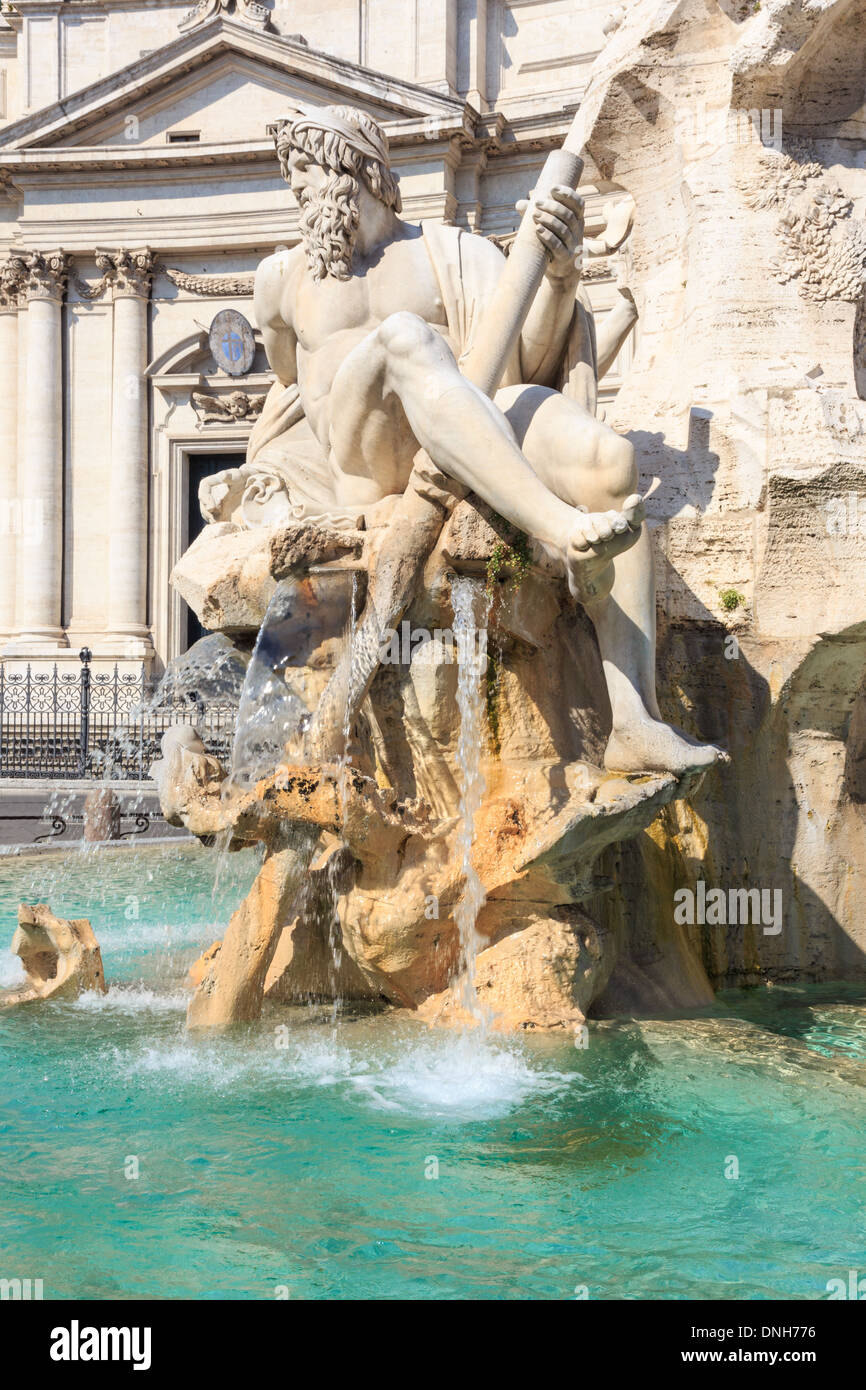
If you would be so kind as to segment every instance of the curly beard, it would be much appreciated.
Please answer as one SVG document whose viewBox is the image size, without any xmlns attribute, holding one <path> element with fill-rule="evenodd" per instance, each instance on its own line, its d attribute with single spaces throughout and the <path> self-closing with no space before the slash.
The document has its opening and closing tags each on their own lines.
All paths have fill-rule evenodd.
<svg viewBox="0 0 866 1390">
<path fill-rule="evenodd" d="M 344 281 L 350 279 L 353 253 L 359 225 L 359 201 L 360 187 L 358 181 L 349 174 L 331 174 L 317 193 L 307 192 L 303 198 L 299 226 L 310 271 L 313 279 L 318 282 L 329 276 Z"/>
</svg>

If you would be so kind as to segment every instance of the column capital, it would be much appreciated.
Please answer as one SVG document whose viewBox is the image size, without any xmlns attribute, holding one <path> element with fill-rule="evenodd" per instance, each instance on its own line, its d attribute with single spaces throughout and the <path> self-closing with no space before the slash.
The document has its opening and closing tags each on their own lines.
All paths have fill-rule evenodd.
<svg viewBox="0 0 866 1390">
<path fill-rule="evenodd" d="M 24 292 L 28 302 L 37 299 L 61 301 L 65 292 L 69 274 L 70 260 L 69 255 L 61 250 L 46 252 L 33 251 L 24 255 L 25 274 Z"/>
<path fill-rule="evenodd" d="M 27 278 L 27 272 L 24 259 L 17 255 L 11 255 L 0 264 L 0 312 L 14 312 L 18 309 Z"/>
<path fill-rule="evenodd" d="M 147 247 L 135 250 L 120 249 L 113 252 L 98 252 L 96 256 L 97 267 L 106 279 L 112 283 L 114 297 L 133 297 L 146 299 L 150 297 L 152 279 L 156 269 L 156 254 Z"/>
</svg>

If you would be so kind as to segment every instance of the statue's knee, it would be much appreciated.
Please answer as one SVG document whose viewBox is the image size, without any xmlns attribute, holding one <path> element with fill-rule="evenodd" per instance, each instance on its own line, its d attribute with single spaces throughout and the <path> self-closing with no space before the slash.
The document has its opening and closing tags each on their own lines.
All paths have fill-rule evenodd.
<svg viewBox="0 0 866 1390">
<path fill-rule="evenodd" d="M 379 339 L 388 354 L 394 358 L 409 359 L 428 353 L 437 340 L 438 336 L 428 323 L 418 315 L 408 311 L 400 311 L 390 315 L 383 321 L 378 330 Z"/>
<path fill-rule="evenodd" d="M 638 472 L 634 448 L 629 440 L 604 427 L 604 434 L 600 440 L 597 452 L 598 472 L 598 482 L 610 496 L 611 501 L 610 505 L 618 505 L 638 490 Z"/>
</svg>

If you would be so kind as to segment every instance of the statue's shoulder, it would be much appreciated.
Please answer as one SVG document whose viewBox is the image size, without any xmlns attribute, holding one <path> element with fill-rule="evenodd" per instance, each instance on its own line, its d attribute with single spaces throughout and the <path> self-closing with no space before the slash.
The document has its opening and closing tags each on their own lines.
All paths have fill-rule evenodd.
<svg viewBox="0 0 866 1390">
<path fill-rule="evenodd" d="M 451 224 L 429 221 L 424 221 L 421 225 L 435 263 L 442 265 L 447 264 L 456 269 L 462 278 L 469 276 L 481 276 L 484 280 L 497 279 L 505 262 L 504 255 L 498 247 L 485 236 Z"/>
<path fill-rule="evenodd" d="M 253 295 L 255 310 L 260 326 L 281 326 L 283 322 L 282 311 L 286 286 L 292 284 L 300 273 L 304 262 L 303 249 L 300 245 L 293 248 L 282 247 L 260 262 L 255 273 Z"/>
<path fill-rule="evenodd" d="M 255 276 L 256 290 L 278 289 L 285 285 L 286 281 L 300 271 L 304 263 L 303 245 L 299 244 L 292 248 L 282 247 L 263 259 L 257 268 Z"/>
</svg>

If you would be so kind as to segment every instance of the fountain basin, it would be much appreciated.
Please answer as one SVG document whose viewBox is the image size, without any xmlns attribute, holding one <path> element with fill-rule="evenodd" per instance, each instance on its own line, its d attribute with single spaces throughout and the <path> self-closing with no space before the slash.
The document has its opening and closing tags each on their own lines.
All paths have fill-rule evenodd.
<svg viewBox="0 0 866 1390">
<path fill-rule="evenodd" d="M 349 1009 L 335 1032 L 330 1011 L 314 1005 L 267 1011 L 259 1023 L 224 1034 L 187 1034 L 185 972 L 244 896 L 258 867 L 254 850 L 230 856 L 214 896 L 212 853 L 196 846 L 128 847 L 94 859 L 88 851 L 0 860 L 0 980 L 16 966 L 8 952 L 19 896 L 44 897 L 67 918 L 89 912 L 104 955 L 109 992 L 0 1014 L 0 1106 L 5 1162 L 0 1207 L 7 1267 L 39 1274 L 47 1298 L 302 1298 L 569 1299 L 585 1284 L 590 1298 L 826 1298 L 827 1280 L 847 1276 L 860 1199 L 850 1178 L 863 1156 L 866 999 L 858 987 L 830 985 L 732 992 L 692 1014 L 642 1021 L 589 1021 L 588 1048 L 561 1033 L 487 1038 L 428 1028 L 403 1012 L 369 1019 Z M 725 1182 L 723 1163 L 736 1133 L 740 1182 Z"/>
</svg>

